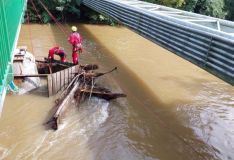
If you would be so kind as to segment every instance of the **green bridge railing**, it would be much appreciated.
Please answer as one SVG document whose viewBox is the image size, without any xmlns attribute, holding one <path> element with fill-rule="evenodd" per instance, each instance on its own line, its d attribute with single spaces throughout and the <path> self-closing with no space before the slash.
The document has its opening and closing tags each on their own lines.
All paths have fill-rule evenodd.
<svg viewBox="0 0 234 160">
<path fill-rule="evenodd" d="M 11 70 L 12 66 L 11 66 L 13 50 L 14 50 L 16 45 L 20 26 L 22 18 L 24 14 L 24 10 L 26 5 L 27 0 L 0 0 L 0 104 L 1 102 L 1 98 L 3 95 L 3 91 L 7 83 L 9 76 L 8 78 L 9 73 Z M 0 106 L 1 108 L 1 103 Z"/>
</svg>

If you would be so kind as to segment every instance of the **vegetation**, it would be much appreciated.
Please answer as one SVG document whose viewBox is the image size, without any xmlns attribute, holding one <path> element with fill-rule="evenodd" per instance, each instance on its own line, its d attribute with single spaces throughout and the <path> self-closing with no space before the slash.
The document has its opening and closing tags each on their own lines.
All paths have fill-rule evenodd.
<svg viewBox="0 0 234 160">
<path fill-rule="evenodd" d="M 226 19 L 234 21 L 234 1 L 232 0 L 225 0 L 225 7 L 224 7 L 227 12 Z"/>
<path fill-rule="evenodd" d="M 94 11 L 84 6 L 80 5 L 81 0 L 41 0 L 52 14 L 56 17 L 57 20 L 61 22 L 74 21 L 80 20 L 81 21 L 86 21 L 90 23 L 103 23 L 113 25 L 116 23 L 114 20 L 107 16 L 105 16 Z M 53 21 L 49 14 L 47 12 L 43 7 L 38 0 L 28 0 L 28 13 L 30 22 L 38 23 L 39 22 L 44 23 L 48 23 Z M 35 7 L 33 5 L 34 3 Z M 38 11 L 39 15 L 37 13 Z"/>
<path fill-rule="evenodd" d="M 65 21 L 71 17 L 80 17 L 80 0 L 41 0 L 52 14 L 55 15 L 57 20 L 60 21 Z M 38 22 L 47 23 L 52 21 L 52 19 L 46 11 L 42 6 L 38 0 L 28 0 L 28 10 L 29 17 L 31 22 Z M 34 9 L 33 2 L 35 6 L 35 8 Z M 39 15 L 37 13 L 38 11 Z"/>
<path fill-rule="evenodd" d="M 234 20 L 234 1 L 232 0 L 142 0 L 145 1 L 153 3 L 160 4 L 161 4 L 172 7 L 182 9 L 188 11 L 197 13 L 214 17 L 226 19 L 230 20 Z"/>
<path fill-rule="evenodd" d="M 98 13 L 84 6 L 80 5 L 81 0 L 41 0 L 48 8 L 53 15 L 55 16 L 57 20 L 62 22 L 78 20 L 85 21 L 91 23 L 103 23 L 113 25 L 116 23 L 114 20 L 107 16 Z M 234 20 L 234 0 L 142 0 L 144 1 L 181 9 L 188 11 L 197 13 L 211 16 L 230 20 Z M 29 18 L 31 22 L 35 22 L 48 23 L 52 21 L 51 17 L 48 14 L 39 2 L 38 0 L 28 0 L 28 12 Z M 31 2 L 33 1 L 39 14 L 39 17 Z"/>
<path fill-rule="evenodd" d="M 143 0 L 141 1 L 151 2 L 149 3 L 154 3 L 167 6 L 172 7 L 176 7 L 176 8 L 180 7 L 184 4 L 184 0 Z"/>
<path fill-rule="evenodd" d="M 226 14 L 227 16 L 227 11 L 225 9 L 225 5 L 224 0 L 186 0 L 185 6 L 185 10 L 191 11 L 197 13 L 211 16 L 219 18 L 225 18 Z"/>
</svg>

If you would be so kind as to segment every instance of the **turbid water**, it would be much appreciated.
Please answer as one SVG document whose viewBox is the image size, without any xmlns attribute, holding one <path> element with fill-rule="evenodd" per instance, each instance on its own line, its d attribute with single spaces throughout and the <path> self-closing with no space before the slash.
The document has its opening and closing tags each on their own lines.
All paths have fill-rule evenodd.
<svg viewBox="0 0 234 160">
<path fill-rule="evenodd" d="M 234 159 L 234 88 L 230 85 L 166 50 L 123 27 L 116 27 L 92 25 L 78 25 L 79 30 L 84 38 L 85 51 L 81 58 L 81 63 L 96 63 L 100 65 L 100 70 L 105 71 L 117 65 L 118 71 L 102 78 L 98 82 L 114 91 L 122 91 L 128 94 L 127 99 L 120 99 L 110 102 L 94 98 L 82 104 L 79 109 L 75 107 L 68 111 L 58 131 L 47 130 L 44 124 L 50 114 L 56 97 L 47 98 L 43 87 L 28 94 L 19 96 L 13 95 L 7 96 L 0 122 L 0 159 L 46 159 L 54 159 L 58 160 L 67 159 L 123 160 L 136 159 L 185 160 L 192 159 L 197 160 Z M 23 25 L 18 45 L 27 45 L 29 50 L 39 59 L 47 55 L 48 49 L 56 44 L 64 47 L 68 54 L 68 58 L 71 59 L 70 52 L 71 48 L 67 42 L 67 37 L 55 25 Z"/>
</svg>

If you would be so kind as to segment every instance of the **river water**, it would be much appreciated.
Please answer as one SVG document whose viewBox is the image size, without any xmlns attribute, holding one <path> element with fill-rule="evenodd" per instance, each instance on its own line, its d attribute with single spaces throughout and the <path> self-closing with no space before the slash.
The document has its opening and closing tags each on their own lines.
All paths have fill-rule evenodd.
<svg viewBox="0 0 234 160">
<path fill-rule="evenodd" d="M 102 78 L 97 82 L 116 92 L 125 92 L 129 97 L 108 102 L 97 98 L 93 98 L 81 104 L 79 109 L 74 105 L 66 114 L 58 131 L 48 130 L 44 124 L 50 115 L 56 96 L 49 99 L 44 86 L 27 94 L 19 96 L 15 95 L 7 95 L 0 123 L 0 159 L 14 160 L 21 159 L 25 160 L 40 159 L 71 160 L 75 159 L 86 160 L 119 160 L 142 159 L 149 160 L 153 159 L 168 160 L 210 160 L 217 159 L 230 160 L 234 158 L 234 88 L 230 85 L 164 49 L 123 27 L 114 27 L 99 25 L 78 25 L 79 31 L 83 35 L 85 51 L 81 56 L 81 63 L 95 63 L 100 65 L 100 71 L 106 71 L 118 65 L 118 71 Z M 68 54 L 68 58 L 71 59 L 70 47 L 67 41 L 67 37 L 55 25 L 22 25 L 18 46 L 26 45 L 38 60 L 47 55 L 48 49 L 55 45 L 63 46 Z"/>
</svg>

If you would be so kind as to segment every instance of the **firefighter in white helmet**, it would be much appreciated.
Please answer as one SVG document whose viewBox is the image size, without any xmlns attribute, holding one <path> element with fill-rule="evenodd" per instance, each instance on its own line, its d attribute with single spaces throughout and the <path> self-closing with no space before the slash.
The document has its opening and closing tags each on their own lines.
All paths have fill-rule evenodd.
<svg viewBox="0 0 234 160">
<path fill-rule="evenodd" d="M 77 31 L 77 27 L 76 26 L 72 26 L 71 28 L 72 32 L 68 39 L 69 42 L 72 46 L 72 52 L 73 64 L 78 64 L 79 60 L 79 54 L 83 52 L 82 45 L 82 39 L 80 35 Z"/>
</svg>

